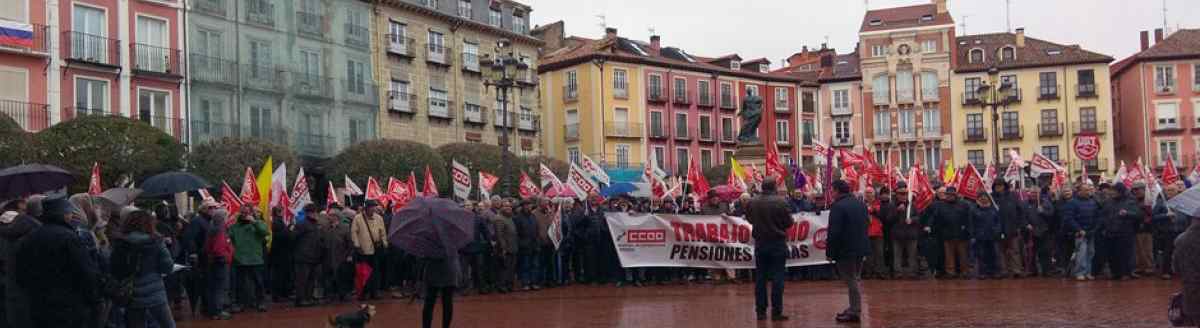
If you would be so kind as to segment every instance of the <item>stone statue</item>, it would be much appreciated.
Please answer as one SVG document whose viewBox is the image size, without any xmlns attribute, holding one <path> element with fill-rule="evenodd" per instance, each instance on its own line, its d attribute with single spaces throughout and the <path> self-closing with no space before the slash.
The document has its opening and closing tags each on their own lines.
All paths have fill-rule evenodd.
<svg viewBox="0 0 1200 328">
<path fill-rule="evenodd" d="M 757 132 L 762 119 L 762 98 L 756 95 L 752 89 L 748 89 L 745 97 L 743 98 L 741 111 L 737 114 L 742 120 L 741 130 L 738 136 L 738 144 L 760 144 Z"/>
</svg>

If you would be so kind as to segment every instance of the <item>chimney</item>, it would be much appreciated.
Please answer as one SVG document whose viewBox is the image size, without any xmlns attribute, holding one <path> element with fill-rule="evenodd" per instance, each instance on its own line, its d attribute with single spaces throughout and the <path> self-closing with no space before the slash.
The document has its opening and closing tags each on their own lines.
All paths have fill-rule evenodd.
<svg viewBox="0 0 1200 328">
<path fill-rule="evenodd" d="M 936 5 L 937 9 L 937 14 L 944 14 L 948 13 L 948 3 L 947 5 L 948 0 L 933 0 L 933 3 Z"/>
<path fill-rule="evenodd" d="M 656 53 L 658 53 L 661 48 L 661 37 L 658 35 L 654 35 L 650 36 L 650 48 Z"/>
<path fill-rule="evenodd" d="M 613 38 L 617 37 L 617 33 L 618 33 L 617 29 L 612 27 L 609 27 L 605 29 L 605 34 L 606 38 Z"/>
<path fill-rule="evenodd" d="M 1140 51 L 1144 51 L 1148 49 L 1150 44 L 1149 37 L 1149 32 L 1147 31 L 1141 31 L 1140 34 Z"/>
<path fill-rule="evenodd" d="M 1016 33 L 1016 46 L 1019 48 L 1023 48 L 1025 45 L 1025 29 L 1022 27 L 1015 29 Z"/>
<path fill-rule="evenodd" d="M 802 55 L 803 53 L 806 57 L 808 54 L 808 49 L 806 45 L 802 46 Z"/>
<path fill-rule="evenodd" d="M 1159 28 L 1154 30 L 1155 44 L 1157 44 L 1162 42 L 1164 38 L 1164 30 L 1161 28 Z"/>
</svg>

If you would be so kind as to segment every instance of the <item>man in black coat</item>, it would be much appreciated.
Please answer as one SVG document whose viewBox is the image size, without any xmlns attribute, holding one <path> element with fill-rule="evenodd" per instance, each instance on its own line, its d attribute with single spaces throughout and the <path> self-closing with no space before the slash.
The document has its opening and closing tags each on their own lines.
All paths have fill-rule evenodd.
<svg viewBox="0 0 1200 328">
<path fill-rule="evenodd" d="M 291 233 L 295 228 L 295 224 L 284 221 L 282 209 L 276 207 L 272 212 L 272 236 L 271 247 L 268 257 L 268 262 L 272 297 L 278 302 L 286 301 L 287 297 L 293 295 L 294 278 L 293 261 L 293 240 Z"/>
<path fill-rule="evenodd" d="M 777 187 L 774 181 L 768 180 L 761 184 L 763 193 L 758 197 L 750 201 L 746 207 L 746 218 L 752 226 L 752 236 L 755 241 L 755 259 L 756 263 L 755 278 L 756 313 L 758 320 L 765 320 L 767 307 L 767 282 L 771 282 L 771 295 L 772 321 L 785 321 L 790 318 L 782 314 L 785 271 L 786 262 L 789 251 L 786 241 L 787 231 L 794 223 L 791 213 L 791 207 L 787 199 L 777 193 Z"/>
<path fill-rule="evenodd" d="M 306 219 L 301 223 L 297 224 L 292 236 L 294 241 L 294 258 L 296 279 L 295 284 L 295 306 L 301 307 L 314 305 L 314 295 L 313 290 L 319 280 L 319 269 L 325 254 L 325 244 L 320 224 L 325 220 L 325 215 L 317 213 L 316 205 L 309 204 L 305 208 Z"/>
<path fill-rule="evenodd" d="M 959 198 L 955 187 L 946 187 L 939 201 L 925 211 L 926 223 L 926 231 L 934 235 L 942 242 L 944 251 L 944 270 L 945 277 L 951 278 L 968 275 L 970 266 L 967 260 L 967 251 L 969 235 L 967 231 L 967 219 L 971 205 Z"/>
<path fill-rule="evenodd" d="M 999 180 L 993 186 L 992 196 L 999 211 L 999 215 L 1003 229 L 999 245 L 1000 253 L 1004 256 L 1000 262 L 1005 276 L 1020 277 L 1025 276 L 1023 251 L 1025 243 L 1021 232 L 1029 225 L 1027 214 L 1016 194 L 1010 190 L 1010 185 L 1007 181 Z"/>
<path fill-rule="evenodd" d="M 72 226 L 68 223 L 67 216 L 74 208 L 65 197 L 43 200 L 44 213 L 40 218 L 43 225 L 29 234 L 18 247 L 16 254 L 17 282 L 29 291 L 30 313 L 34 328 L 67 327 L 88 327 L 93 325 L 92 309 L 100 301 L 99 284 L 100 270 L 95 258 L 90 254 Z"/>
<path fill-rule="evenodd" d="M 1123 183 L 1116 183 L 1112 190 L 1113 197 L 1102 205 L 1101 237 L 1096 242 L 1097 253 L 1096 257 L 1102 259 L 1093 267 L 1094 272 L 1101 272 L 1106 264 L 1110 270 L 1111 276 L 1114 280 L 1126 280 L 1131 278 L 1133 271 L 1132 260 L 1135 243 L 1136 225 L 1145 215 L 1142 208 L 1131 195 Z"/>
<path fill-rule="evenodd" d="M 830 209 L 829 218 L 827 255 L 836 265 L 839 275 L 847 283 L 849 298 L 849 308 L 836 316 L 836 322 L 860 322 L 861 302 L 860 284 L 864 258 L 871 255 L 871 248 L 867 233 L 869 224 L 868 211 L 865 203 L 852 194 L 849 184 L 842 180 L 836 180 L 833 185 L 836 200 Z"/>
</svg>

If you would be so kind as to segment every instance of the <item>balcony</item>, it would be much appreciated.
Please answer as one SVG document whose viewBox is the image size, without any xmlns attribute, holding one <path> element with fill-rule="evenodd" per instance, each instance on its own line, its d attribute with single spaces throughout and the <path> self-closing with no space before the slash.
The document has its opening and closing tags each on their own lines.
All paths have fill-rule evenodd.
<svg viewBox="0 0 1200 328">
<path fill-rule="evenodd" d="M 387 52 L 390 54 L 410 58 L 415 58 L 415 49 L 417 46 L 414 39 L 390 34 L 387 35 L 388 45 Z"/>
<path fill-rule="evenodd" d="M 175 78 L 179 78 L 183 77 L 181 66 L 181 51 L 177 49 L 173 49 L 138 43 L 132 45 L 133 72 L 136 74 L 147 74 L 158 75 Z"/>
<path fill-rule="evenodd" d="M 675 129 L 674 139 L 680 141 L 685 141 L 690 140 L 690 129 L 685 125 L 677 125 Z"/>
<path fill-rule="evenodd" d="M 898 104 L 910 104 L 914 103 L 915 99 L 915 90 L 911 88 L 904 90 L 896 89 L 896 100 Z"/>
<path fill-rule="evenodd" d="M 607 137 L 622 138 L 641 138 L 643 134 L 642 131 L 642 123 L 617 122 L 609 121 L 604 123 L 605 130 L 605 134 Z"/>
<path fill-rule="evenodd" d="M 667 100 L 665 96 L 666 92 L 665 88 L 661 87 L 647 86 L 647 101 L 652 102 L 664 102 Z"/>
<path fill-rule="evenodd" d="M 985 128 L 978 128 L 972 129 L 968 128 L 963 130 L 964 132 L 964 142 L 983 142 L 987 141 L 987 136 L 988 130 Z"/>
<path fill-rule="evenodd" d="M 660 124 L 651 124 L 648 132 L 650 138 L 655 139 L 665 139 L 670 136 L 666 133 L 667 128 Z"/>
<path fill-rule="evenodd" d="M 0 112 L 14 120 L 24 131 L 35 132 L 45 129 L 49 127 L 49 116 L 48 105 L 14 100 L 4 100 L 0 99 Z"/>
<path fill-rule="evenodd" d="M 936 102 L 940 101 L 940 94 L 939 89 L 935 87 L 930 89 L 923 88 L 921 93 L 921 97 L 923 102 Z"/>
<path fill-rule="evenodd" d="M 1072 167 L 1074 171 L 1081 171 L 1085 165 L 1089 174 L 1094 174 L 1098 172 L 1103 172 L 1109 169 L 1108 158 L 1099 157 L 1095 160 L 1091 161 L 1076 160 L 1072 162 Z"/>
<path fill-rule="evenodd" d="M 736 144 L 736 133 L 731 129 L 727 130 L 723 130 L 721 135 L 720 142 L 724 144 Z"/>
<path fill-rule="evenodd" d="M 1000 140 L 1019 140 L 1023 139 L 1024 126 L 1019 124 L 1016 128 L 1008 127 L 1002 127 L 1001 131 Z"/>
<path fill-rule="evenodd" d="M 564 127 L 564 138 L 568 141 L 575 141 L 579 140 L 580 135 L 579 126 L 578 122 L 573 124 L 566 124 Z"/>
<path fill-rule="evenodd" d="M 1051 124 L 1039 123 L 1038 126 L 1038 133 L 1039 137 L 1060 137 L 1063 135 L 1064 131 L 1063 123 L 1059 122 L 1060 123 L 1049 123 Z"/>
<path fill-rule="evenodd" d="M 247 87 L 267 91 L 273 91 L 280 92 L 284 90 L 285 83 L 284 78 L 285 72 L 273 67 L 265 66 L 247 65 L 243 67 L 245 73 L 239 74 Z"/>
<path fill-rule="evenodd" d="M 816 111 L 816 104 L 814 99 L 810 98 L 807 98 L 802 100 L 801 104 L 802 110 L 805 113 L 815 113 Z"/>
<path fill-rule="evenodd" d="M 232 123 L 208 120 L 197 120 L 194 116 L 189 125 L 190 125 L 192 144 L 200 144 L 224 138 L 256 138 L 278 143 L 285 144 L 289 142 L 288 138 L 289 132 L 281 126 L 257 126 L 243 125 Z"/>
<path fill-rule="evenodd" d="M 447 54 L 450 50 L 450 48 L 433 45 L 428 45 L 426 48 L 426 56 L 427 62 L 440 65 L 446 66 L 450 66 L 452 62 L 451 58 Z"/>
<path fill-rule="evenodd" d="M 296 15 L 297 19 L 297 32 L 301 35 L 323 39 L 325 34 L 324 30 L 325 22 L 325 16 L 320 14 L 304 11 L 297 11 Z"/>
<path fill-rule="evenodd" d="M 879 142 L 886 142 L 890 141 L 895 138 L 892 132 L 894 131 L 890 130 L 875 130 L 872 137 L 873 137 L 874 141 Z"/>
<path fill-rule="evenodd" d="M 1039 93 L 1038 101 L 1051 101 L 1059 99 L 1059 85 L 1040 85 L 1038 91 L 1039 89 Z"/>
<path fill-rule="evenodd" d="M 930 126 L 925 126 L 921 129 L 917 130 L 918 134 L 917 138 L 924 139 L 939 140 L 943 137 L 941 127 L 936 125 L 932 125 Z"/>
<path fill-rule="evenodd" d="M 222 59 L 217 57 L 212 57 L 194 53 L 190 55 L 190 77 L 192 81 L 199 82 L 212 83 L 228 85 L 236 85 L 238 80 L 238 66 L 236 62 Z"/>
<path fill-rule="evenodd" d="M 275 23 L 275 19 L 274 14 L 275 10 L 274 5 L 267 0 L 249 0 L 245 2 L 247 6 L 246 13 L 246 21 L 250 23 L 261 25 L 268 27 L 274 27 Z"/>
<path fill-rule="evenodd" d="M 689 95 L 685 92 L 683 93 L 675 93 L 673 99 L 673 103 L 676 104 L 680 104 L 685 105 L 690 103 Z"/>
<path fill-rule="evenodd" d="M 713 128 L 703 126 L 698 129 L 699 140 L 702 142 L 711 142 L 715 141 L 713 133 Z"/>
<path fill-rule="evenodd" d="M 1096 90 L 1096 86 L 1093 82 L 1092 84 L 1077 84 L 1076 92 L 1077 91 L 1076 98 L 1094 98 L 1098 97 Z"/>
<path fill-rule="evenodd" d="M 370 48 L 370 35 L 369 28 L 365 26 L 348 23 L 344 24 L 345 32 L 345 41 L 346 45 L 359 48 Z"/>
<path fill-rule="evenodd" d="M 854 142 L 852 136 L 843 136 L 841 137 L 836 137 L 832 138 L 831 146 L 838 147 L 854 147 Z"/>
<path fill-rule="evenodd" d="M 698 105 L 702 107 L 713 107 L 714 103 L 711 95 L 707 94 L 701 93 L 698 98 Z"/>
<path fill-rule="evenodd" d="M 194 0 L 194 11 L 198 12 L 221 17 L 225 17 L 227 14 L 226 0 Z"/>
<path fill-rule="evenodd" d="M 291 72 L 291 89 L 297 96 L 301 96 L 328 99 L 332 99 L 334 91 L 332 78 L 322 76 L 310 73 L 296 72 Z"/>
<path fill-rule="evenodd" d="M 343 91 L 342 100 L 346 102 L 354 103 L 372 106 L 377 106 L 379 103 L 379 87 L 370 81 L 360 80 L 342 80 Z"/>
<path fill-rule="evenodd" d="M 1020 88 L 1014 88 L 1009 90 L 1010 94 L 1006 96 L 1008 103 L 1020 103 L 1023 98 L 1023 90 Z"/>
<path fill-rule="evenodd" d="M 110 109 L 102 108 L 91 108 L 83 106 L 74 106 L 72 107 L 65 107 L 62 113 L 62 117 L 61 121 L 69 121 L 79 117 L 96 116 L 117 116 L 116 114 L 112 113 Z"/>
<path fill-rule="evenodd" d="M 1170 123 L 1160 123 L 1156 122 L 1154 126 L 1154 132 L 1177 132 L 1183 130 L 1182 126 L 1178 122 Z"/>
<path fill-rule="evenodd" d="M 144 122 L 155 128 L 156 128 L 173 137 L 178 141 L 187 141 L 183 139 L 187 136 L 188 123 L 182 119 L 166 116 L 160 116 L 152 115 L 148 112 L 141 112 L 137 118 L 138 121 Z"/>
<path fill-rule="evenodd" d="M 119 42 L 117 39 L 75 31 L 64 31 L 63 38 L 68 41 L 63 43 L 67 61 L 76 62 L 107 67 L 115 69 L 120 67 L 120 61 Z"/>
<path fill-rule="evenodd" d="M 415 114 L 417 107 L 417 99 L 416 95 L 397 91 L 388 91 L 388 111 L 391 112 L 407 114 Z"/>
<path fill-rule="evenodd" d="M 835 106 L 831 108 L 831 115 L 836 116 L 845 116 L 852 115 L 853 113 L 851 107 L 847 106 L 837 107 L 839 106 Z"/>
<path fill-rule="evenodd" d="M 790 106 L 790 103 L 786 101 L 776 101 L 775 104 L 775 112 L 780 113 L 790 113 L 792 110 Z"/>
<path fill-rule="evenodd" d="M 308 132 L 299 132 L 295 134 L 293 147 L 300 155 L 323 158 L 333 156 L 336 145 L 336 140 L 331 136 L 318 133 Z"/>
<path fill-rule="evenodd" d="M 618 99 L 628 99 L 629 97 L 629 92 L 627 84 L 626 86 L 622 87 L 618 87 L 614 88 L 613 93 L 614 93 L 614 97 Z"/>
<path fill-rule="evenodd" d="M 981 95 L 977 92 L 964 92 L 960 95 L 962 95 L 962 106 L 977 106 L 982 104 L 982 100 Z"/>
<path fill-rule="evenodd" d="M 1072 128 L 1073 134 L 1107 134 L 1107 121 L 1092 121 L 1090 122 L 1072 122 Z"/>
<path fill-rule="evenodd" d="M 525 131 L 537 131 L 539 128 L 539 116 L 527 108 L 522 107 L 522 109 L 517 115 L 518 120 L 518 124 L 517 129 Z"/>
<path fill-rule="evenodd" d="M 517 125 L 517 121 L 516 112 L 508 111 L 506 116 L 504 111 L 498 110 L 494 110 L 494 119 L 493 126 L 501 128 L 512 128 Z"/>
<path fill-rule="evenodd" d="M 50 30 L 48 26 L 40 24 L 30 24 L 32 29 L 32 39 L 28 43 L 16 44 L 18 42 L 23 42 L 24 40 L 13 42 L 9 42 L 0 46 L 0 52 L 13 52 L 25 54 L 35 54 L 44 56 L 48 53 L 49 45 L 49 34 Z"/>
<path fill-rule="evenodd" d="M 462 109 L 464 114 L 462 115 L 464 123 L 483 125 L 487 123 L 486 117 L 487 109 L 481 106 L 474 104 L 464 102 Z"/>
<path fill-rule="evenodd" d="M 577 86 L 573 85 L 564 85 L 563 88 L 563 102 L 570 102 L 577 101 L 579 95 Z"/>
<path fill-rule="evenodd" d="M 467 72 L 481 73 L 480 66 L 479 57 L 477 54 L 469 53 L 462 53 L 462 70 Z"/>
<path fill-rule="evenodd" d="M 455 112 L 449 109 L 455 107 L 454 101 L 435 98 L 429 98 L 427 105 L 427 115 L 431 118 L 448 119 L 455 119 Z"/>
<path fill-rule="evenodd" d="M 732 96 L 728 96 L 726 95 L 721 97 L 721 99 L 720 108 L 724 109 L 735 110 L 736 108 L 737 107 L 732 98 Z"/>
<path fill-rule="evenodd" d="M 896 138 L 899 140 L 912 140 L 916 138 L 916 129 L 911 127 L 907 128 L 902 127 L 896 130 Z"/>
</svg>

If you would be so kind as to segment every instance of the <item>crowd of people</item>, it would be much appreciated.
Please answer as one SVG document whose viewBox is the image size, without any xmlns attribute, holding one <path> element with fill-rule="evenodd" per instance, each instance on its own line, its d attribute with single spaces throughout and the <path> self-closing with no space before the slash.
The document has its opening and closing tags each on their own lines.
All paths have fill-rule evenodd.
<svg viewBox="0 0 1200 328">
<path fill-rule="evenodd" d="M 268 219 L 250 205 L 230 214 L 219 202 L 203 202 L 194 213 L 180 216 L 175 206 L 164 203 L 106 213 L 73 198 L 37 196 L 6 202 L 0 221 L 0 252 L 3 256 L 4 320 L 13 327 L 173 327 L 177 319 L 228 320 L 245 311 L 266 312 L 278 307 L 425 297 L 424 325 L 429 327 L 436 293 L 443 299 L 443 326 L 450 326 L 453 296 L 531 291 L 577 284 L 627 286 L 764 281 L 833 279 L 860 270 L 864 279 L 994 279 L 1039 276 L 1079 280 L 1183 277 L 1188 313 L 1197 314 L 1198 256 L 1182 256 L 1173 248 L 1195 249 L 1200 241 L 1196 219 L 1169 209 L 1164 202 L 1182 191 L 1182 185 L 1167 185 L 1162 198 L 1147 200 L 1146 185 L 1078 184 L 1073 189 L 1055 190 L 1040 186 L 1013 191 L 1007 182 L 997 181 L 990 193 L 982 193 L 972 202 L 960 197 L 954 187 L 936 186 L 938 198 L 922 210 L 912 208 L 904 182 L 892 190 L 882 186 L 839 195 L 835 208 L 847 196 L 866 207 L 868 219 L 862 251 L 839 250 L 834 265 L 795 267 L 764 272 L 689 268 L 622 268 L 603 213 L 611 211 L 744 216 L 758 209 L 751 205 L 756 195 L 745 194 L 731 202 L 712 195 L 699 203 L 680 199 L 590 198 L 585 201 L 499 198 L 461 203 L 474 214 L 475 236 L 450 265 L 430 266 L 389 243 L 388 230 L 406 219 L 372 200 L 353 205 L 307 206 L 291 220 L 276 208 Z M 777 196 L 791 213 L 831 211 L 821 194 L 796 192 Z M 561 241 L 546 232 L 559 221 Z M 758 302 L 760 317 L 767 307 L 765 298 Z M 858 307 L 843 313 L 857 318 Z M 757 225 L 753 237 L 761 238 Z"/>
</svg>

